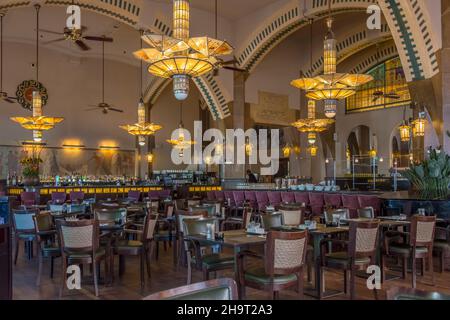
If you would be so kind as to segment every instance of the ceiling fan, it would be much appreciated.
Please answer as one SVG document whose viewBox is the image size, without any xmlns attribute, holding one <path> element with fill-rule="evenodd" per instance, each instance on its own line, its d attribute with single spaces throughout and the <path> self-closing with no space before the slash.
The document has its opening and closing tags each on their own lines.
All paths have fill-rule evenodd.
<svg viewBox="0 0 450 320">
<path fill-rule="evenodd" d="M 51 34 L 60 35 L 63 37 L 59 38 L 45 42 L 43 44 L 49 44 L 68 40 L 73 42 L 83 51 L 87 51 L 92 49 L 82 40 L 94 41 L 109 42 L 113 42 L 113 38 L 106 37 L 92 36 L 82 35 L 87 31 L 87 27 L 82 26 L 81 29 L 73 28 L 69 28 L 65 27 L 63 32 L 57 32 L 43 29 L 39 29 L 40 32 Z"/>
<path fill-rule="evenodd" d="M 105 42 L 102 42 L 102 102 L 101 102 L 97 105 L 89 105 L 90 108 L 86 109 L 86 111 L 93 111 L 101 109 L 103 114 L 108 114 L 110 110 L 111 111 L 123 113 L 124 111 L 109 104 L 105 102 Z"/>
<path fill-rule="evenodd" d="M 0 35 L 0 52 L 1 56 L 0 61 L 0 101 L 4 101 L 10 103 L 16 103 L 17 101 L 17 97 L 10 97 L 7 93 L 3 91 L 3 19 L 5 15 L 5 13 L 4 12 L 0 12 L 0 28 L 1 26 Z"/>
<path fill-rule="evenodd" d="M 394 91 L 393 91 L 386 93 L 384 91 L 380 90 L 375 90 L 374 94 L 373 92 L 373 97 L 372 102 L 375 103 L 380 99 L 383 98 L 388 99 L 397 100 L 401 99 L 401 96 L 399 95 Z M 382 79 L 381 80 L 380 69 L 380 52 L 379 48 L 380 44 L 377 44 L 377 54 L 376 52 L 377 58 L 377 67 L 378 65 L 377 73 L 377 78 L 379 78 L 375 80 L 377 85 L 377 81 L 381 85 L 377 86 L 379 88 L 385 86 L 384 81 L 386 80 Z"/>
<path fill-rule="evenodd" d="M 236 58 L 233 59 L 228 61 L 224 61 L 219 59 L 219 61 L 213 71 L 213 76 L 218 76 L 220 71 L 218 70 L 222 69 L 239 72 L 247 72 L 247 70 L 240 68 L 237 65 L 238 62 Z"/>
</svg>

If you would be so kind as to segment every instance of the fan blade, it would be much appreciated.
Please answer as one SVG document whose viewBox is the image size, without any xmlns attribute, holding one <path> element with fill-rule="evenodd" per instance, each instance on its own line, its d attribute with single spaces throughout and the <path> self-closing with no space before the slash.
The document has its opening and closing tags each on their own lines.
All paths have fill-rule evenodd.
<svg viewBox="0 0 450 320">
<path fill-rule="evenodd" d="M 230 71 L 244 72 L 248 72 L 244 69 L 242 69 L 234 67 L 224 66 L 223 69 L 232 70 Z"/>
<path fill-rule="evenodd" d="M 96 107 L 86 108 L 85 111 L 91 111 L 98 110 L 99 107 L 98 106 L 94 106 Z"/>
<path fill-rule="evenodd" d="M 89 36 L 83 36 L 82 38 L 86 40 L 95 41 L 112 42 L 113 42 L 113 39 L 111 38 L 105 37 Z"/>
<path fill-rule="evenodd" d="M 83 41 L 79 40 L 75 41 L 75 42 L 81 50 L 86 51 L 90 50 L 90 47 L 86 45 Z"/>
<path fill-rule="evenodd" d="M 12 104 L 17 102 L 15 101 L 14 101 L 9 98 L 4 98 L 3 100 L 7 102 Z"/>
<path fill-rule="evenodd" d="M 11 100 L 18 100 L 18 98 L 16 97 L 12 97 L 8 96 L 7 98 Z"/>
<path fill-rule="evenodd" d="M 63 38 L 59 38 L 59 39 L 52 40 L 44 42 L 43 43 L 44 45 L 53 43 L 65 41 L 67 39 Z"/>
<path fill-rule="evenodd" d="M 112 111 L 123 113 L 124 111 L 123 110 L 111 107 L 107 110 Z"/>
<path fill-rule="evenodd" d="M 39 29 L 39 33 L 40 32 L 51 34 L 64 35 L 64 33 L 63 32 L 59 32 L 43 29 Z"/>
<path fill-rule="evenodd" d="M 220 63 L 224 66 L 229 65 L 236 65 L 238 61 L 235 59 L 227 61 L 223 61 Z"/>
</svg>

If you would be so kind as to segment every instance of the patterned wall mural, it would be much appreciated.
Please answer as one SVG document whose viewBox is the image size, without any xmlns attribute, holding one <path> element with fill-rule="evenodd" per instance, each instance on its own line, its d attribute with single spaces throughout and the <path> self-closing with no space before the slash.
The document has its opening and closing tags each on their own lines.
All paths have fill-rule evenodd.
<svg viewBox="0 0 450 320">
<path fill-rule="evenodd" d="M 43 161 L 40 171 L 42 177 L 59 175 L 62 176 L 69 175 L 73 173 L 90 176 L 102 176 L 106 175 L 121 176 L 134 176 L 135 162 L 135 151 L 120 151 L 96 150 L 92 149 L 76 150 L 53 148 L 47 148 L 40 151 L 40 156 Z M 20 160 L 29 156 L 33 153 L 29 149 L 15 146 L 0 146 L 0 179 L 6 179 L 9 172 L 11 175 L 15 172 L 20 175 L 22 171 Z"/>
</svg>

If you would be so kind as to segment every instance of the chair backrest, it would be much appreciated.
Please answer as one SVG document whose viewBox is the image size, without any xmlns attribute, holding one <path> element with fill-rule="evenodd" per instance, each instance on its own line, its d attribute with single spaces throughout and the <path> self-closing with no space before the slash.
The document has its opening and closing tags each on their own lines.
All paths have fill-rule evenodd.
<svg viewBox="0 0 450 320">
<path fill-rule="evenodd" d="M 253 212 L 252 208 L 246 207 L 243 212 L 243 228 L 246 229 L 247 229 L 249 224 L 250 224 L 252 218 L 252 214 Z"/>
<path fill-rule="evenodd" d="M 318 215 L 322 214 L 324 205 L 324 194 L 319 192 L 310 192 L 309 195 L 309 202 L 311 209 L 313 215 Z"/>
<path fill-rule="evenodd" d="M 212 201 L 216 199 L 215 196 L 215 192 L 213 191 L 208 191 L 207 194 L 207 199 Z"/>
<path fill-rule="evenodd" d="M 86 205 L 84 204 L 69 204 L 66 206 L 67 212 L 68 213 L 85 213 L 86 209 Z"/>
<path fill-rule="evenodd" d="M 339 216 L 339 219 L 348 219 L 350 218 L 350 214 L 348 209 L 346 208 L 343 208 L 339 209 L 332 209 L 326 210 L 324 216 L 326 225 L 327 224 L 337 223 L 337 219 Z"/>
<path fill-rule="evenodd" d="M 224 191 L 224 194 L 225 200 L 229 202 L 228 205 L 233 206 L 235 205 L 234 197 L 233 196 L 233 192 L 231 191 Z"/>
<path fill-rule="evenodd" d="M 256 200 L 257 200 L 258 209 L 264 209 L 269 203 L 269 199 L 266 191 L 255 191 Z"/>
<path fill-rule="evenodd" d="M 53 222 L 53 218 L 50 212 L 45 212 L 43 211 L 33 216 L 34 226 L 35 224 L 35 231 L 38 232 L 43 232 L 55 230 L 55 226 Z"/>
<path fill-rule="evenodd" d="M 301 270 L 304 264 L 307 250 L 308 235 L 307 231 L 299 232 L 290 232 L 270 231 L 267 236 L 266 249 L 265 270 L 268 275 L 290 274 L 298 272 Z"/>
<path fill-rule="evenodd" d="M 99 230 L 98 221 L 94 220 L 87 220 L 71 221 L 57 220 L 57 228 L 62 250 L 63 253 L 70 251 L 71 252 L 93 252 L 99 247 Z"/>
<path fill-rule="evenodd" d="M 254 191 L 244 191 L 244 195 L 246 200 L 253 204 L 256 203 L 257 200 L 256 195 Z"/>
<path fill-rule="evenodd" d="M 94 216 L 95 220 L 99 221 L 100 224 L 105 223 L 109 223 L 113 224 L 122 220 L 125 220 L 127 212 L 128 211 L 124 208 L 121 208 L 117 209 L 98 209 L 94 211 Z"/>
<path fill-rule="evenodd" d="M 233 191 L 233 197 L 234 201 L 237 206 L 243 206 L 243 205 L 245 201 L 245 196 L 244 191 Z"/>
<path fill-rule="evenodd" d="M 410 246 L 432 246 L 434 238 L 436 221 L 436 216 L 423 216 L 415 215 L 411 217 Z"/>
<path fill-rule="evenodd" d="M 338 208 L 342 206 L 342 199 L 340 194 L 326 193 L 324 195 L 324 201 L 325 205 L 329 207 Z"/>
<path fill-rule="evenodd" d="M 13 209 L 12 211 L 14 228 L 16 232 L 23 233 L 34 233 L 35 229 L 33 217 L 34 216 L 39 212 L 36 210 L 17 210 Z"/>
<path fill-rule="evenodd" d="M 128 193 L 128 199 L 132 200 L 133 201 L 139 201 L 141 193 L 139 192 L 141 191 L 134 190 L 130 190 Z"/>
<path fill-rule="evenodd" d="M 268 191 L 267 194 L 270 205 L 275 206 L 277 206 L 282 203 L 281 194 L 280 192 L 272 191 Z"/>
<path fill-rule="evenodd" d="M 64 204 L 50 204 L 49 207 L 50 212 L 56 213 L 60 213 L 64 211 L 64 208 L 67 206 Z"/>
<path fill-rule="evenodd" d="M 64 192 L 53 192 L 51 195 L 51 202 L 54 204 L 60 204 L 65 203 L 67 196 L 68 195 Z"/>
<path fill-rule="evenodd" d="M 215 191 L 215 198 L 220 201 L 224 201 L 225 199 L 225 197 L 223 191 Z"/>
<path fill-rule="evenodd" d="M 200 200 L 196 200 L 188 199 L 187 202 L 188 207 L 196 206 L 200 205 Z"/>
<path fill-rule="evenodd" d="M 37 193 L 35 192 L 22 192 L 20 197 L 21 199 L 21 203 L 24 205 L 28 206 L 35 205 L 37 202 Z"/>
<path fill-rule="evenodd" d="M 282 192 L 281 194 L 281 198 L 283 203 L 294 203 L 295 201 L 295 197 L 293 192 Z"/>
<path fill-rule="evenodd" d="M 74 191 L 70 192 L 70 200 L 73 201 L 83 201 L 84 199 L 84 192 L 80 191 Z"/>
<path fill-rule="evenodd" d="M 207 211 L 209 217 L 211 217 L 215 215 L 216 211 L 216 206 L 214 205 L 209 205 L 205 204 L 203 205 L 198 205 L 190 207 L 189 206 L 189 211 L 195 212 L 199 212 Z"/>
<path fill-rule="evenodd" d="M 177 233 L 183 233 L 183 221 L 186 219 L 199 219 L 207 217 L 208 214 L 207 211 L 199 211 L 193 212 L 182 210 L 177 210 L 176 213 L 176 225 Z"/>
<path fill-rule="evenodd" d="M 267 231 L 273 228 L 281 227 L 282 225 L 282 214 L 280 213 L 264 213 L 266 214 L 261 214 L 261 223 L 263 228 Z"/>
<path fill-rule="evenodd" d="M 309 205 L 309 196 L 308 192 L 295 192 L 294 194 L 295 202 L 298 203 L 304 203 L 305 205 Z"/>
<path fill-rule="evenodd" d="M 358 195 L 358 199 L 359 205 L 360 208 L 371 207 L 373 208 L 375 216 L 376 216 L 380 214 L 381 206 L 381 201 L 379 197 L 375 195 Z"/>
<path fill-rule="evenodd" d="M 349 237 L 348 256 L 353 258 L 358 257 L 370 257 L 374 259 L 377 250 L 379 229 L 379 220 L 372 220 L 370 221 L 350 221 L 349 232 Z"/>
<path fill-rule="evenodd" d="M 375 217 L 375 213 L 373 208 L 371 207 L 364 207 L 366 208 L 361 208 L 357 210 L 358 214 L 358 217 L 361 218 L 374 219 Z"/>
<path fill-rule="evenodd" d="M 186 206 L 186 200 L 184 199 L 176 199 L 175 202 L 175 209 L 178 210 L 184 210 Z"/>
<path fill-rule="evenodd" d="M 303 211 L 301 207 L 296 208 L 284 207 L 280 207 L 279 210 L 281 212 L 282 216 L 282 221 L 283 225 L 294 225 L 298 226 L 303 223 L 304 219 Z"/>
<path fill-rule="evenodd" d="M 215 225 L 216 221 L 215 219 L 208 219 L 198 218 L 196 219 L 184 219 L 183 222 L 183 234 L 184 236 L 195 235 L 206 235 L 208 229 L 207 225 L 211 224 Z"/>
<path fill-rule="evenodd" d="M 164 291 L 158 292 L 143 298 L 143 300 L 237 300 L 238 298 L 236 282 L 232 279 L 228 278 L 222 278 L 203 282 L 201 282 Z"/>
<path fill-rule="evenodd" d="M 156 225 L 157 223 L 158 218 L 158 214 L 154 214 L 148 213 L 145 218 L 143 233 L 143 240 L 149 240 L 153 239 Z"/>
<path fill-rule="evenodd" d="M 172 204 L 168 204 L 166 207 L 166 217 L 168 217 L 168 218 L 173 216 L 174 210 L 174 204 L 170 203 Z"/>
</svg>

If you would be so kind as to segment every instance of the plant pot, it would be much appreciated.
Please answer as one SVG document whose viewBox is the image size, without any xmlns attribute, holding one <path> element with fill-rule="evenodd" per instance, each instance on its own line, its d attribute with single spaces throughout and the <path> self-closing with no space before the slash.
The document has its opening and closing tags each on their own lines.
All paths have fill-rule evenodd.
<svg viewBox="0 0 450 320">
<path fill-rule="evenodd" d="M 23 184 L 26 186 L 36 186 L 40 185 L 40 180 L 39 176 L 34 176 L 36 177 L 24 177 Z"/>
</svg>

